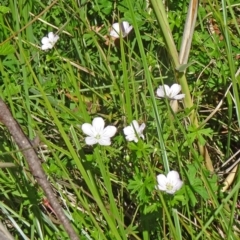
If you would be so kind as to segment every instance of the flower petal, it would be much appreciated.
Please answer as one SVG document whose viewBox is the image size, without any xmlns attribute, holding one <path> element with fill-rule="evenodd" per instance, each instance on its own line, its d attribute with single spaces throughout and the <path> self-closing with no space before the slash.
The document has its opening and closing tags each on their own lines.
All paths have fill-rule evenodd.
<svg viewBox="0 0 240 240">
<path fill-rule="evenodd" d="M 54 40 L 55 36 L 53 32 L 49 32 L 48 35 L 48 37 L 50 41 Z"/>
<path fill-rule="evenodd" d="M 87 135 L 93 137 L 95 137 L 95 133 L 94 129 L 91 124 L 87 123 L 84 123 L 82 126 L 82 131 Z"/>
<path fill-rule="evenodd" d="M 100 145 L 107 146 L 111 145 L 111 139 L 107 137 L 101 137 L 98 142 Z"/>
<path fill-rule="evenodd" d="M 132 134 L 134 132 L 132 127 L 130 126 L 126 126 L 128 127 L 124 127 L 123 130 L 124 134 L 127 135 Z"/>
<path fill-rule="evenodd" d="M 117 128 L 114 126 L 107 126 L 103 131 L 102 135 L 103 139 L 105 137 L 109 138 L 113 137 L 116 133 L 117 132 Z"/>
<path fill-rule="evenodd" d="M 119 34 L 113 30 L 111 30 L 109 34 L 111 37 L 115 38 L 119 38 Z"/>
<path fill-rule="evenodd" d="M 104 128 L 105 123 L 103 119 L 104 118 L 98 117 L 97 117 L 93 119 L 92 124 L 93 127 L 97 133 L 102 134 L 102 132 Z"/>
<path fill-rule="evenodd" d="M 123 31 L 123 35 L 124 37 L 128 35 L 130 33 L 133 28 L 134 27 L 130 25 L 127 21 L 123 21 L 122 24 Z"/>
<path fill-rule="evenodd" d="M 156 186 L 160 189 L 158 190 L 166 191 L 167 178 L 166 177 L 164 174 L 160 174 L 158 175 L 157 176 L 157 180 L 158 186 Z"/>
<path fill-rule="evenodd" d="M 93 145 L 99 142 L 98 141 L 96 138 L 92 137 L 86 137 L 85 140 L 86 144 L 89 145 Z"/>
<path fill-rule="evenodd" d="M 139 133 L 140 131 L 142 133 L 146 126 L 146 124 L 144 123 L 142 123 L 139 129 Z"/>
<path fill-rule="evenodd" d="M 41 49 L 44 50 L 52 49 L 52 45 L 50 44 L 45 44 L 41 46 Z"/>
<path fill-rule="evenodd" d="M 174 193 L 180 189 L 182 187 L 183 183 L 180 178 L 179 173 L 177 171 L 173 171 L 173 170 L 169 172 L 167 176 L 168 183 L 169 181 L 173 187 L 172 192 L 173 193 Z"/>
<path fill-rule="evenodd" d="M 135 120 L 133 120 L 131 124 L 131 125 L 133 128 L 133 130 L 134 128 L 137 133 L 139 129 L 139 123 Z"/>
<path fill-rule="evenodd" d="M 143 130 L 144 130 L 146 126 L 145 123 L 142 123 L 138 130 L 138 131 L 139 138 L 140 136 L 143 140 L 145 138 L 143 134 Z"/>
<path fill-rule="evenodd" d="M 131 134 L 130 134 L 125 137 L 127 141 L 133 141 L 137 143 L 138 142 L 138 138 L 136 137 L 135 133 Z"/>
<path fill-rule="evenodd" d="M 60 36 L 56 35 L 55 36 L 53 40 L 54 44 L 55 43 L 58 41 L 59 37 Z"/>
<path fill-rule="evenodd" d="M 177 191 L 182 187 L 183 183 L 183 181 L 179 180 L 175 185 L 175 191 Z"/>
<path fill-rule="evenodd" d="M 156 92 L 157 96 L 161 98 L 165 97 L 164 88 L 163 86 L 159 86 Z"/>
<path fill-rule="evenodd" d="M 120 24 L 118 23 L 114 23 L 112 26 L 112 28 L 109 34 L 111 36 L 117 38 L 119 38 L 120 32 Z"/>
<path fill-rule="evenodd" d="M 170 173 L 167 174 L 167 179 L 176 180 L 180 179 L 179 174 L 177 171 L 172 170 L 168 172 Z"/>
<path fill-rule="evenodd" d="M 121 23 L 125 31 L 126 30 L 131 26 L 127 21 L 126 21 L 124 21 Z"/>
<path fill-rule="evenodd" d="M 171 98 L 175 100 L 180 100 L 184 98 L 185 96 L 185 94 L 179 94 L 173 97 Z"/>
<path fill-rule="evenodd" d="M 181 90 L 181 85 L 177 84 L 173 84 L 170 89 L 171 94 L 170 92 L 172 98 L 174 98 Z"/>
<path fill-rule="evenodd" d="M 49 40 L 48 37 L 43 37 L 41 41 L 42 44 L 49 44 Z"/>
<path fill-rule="evenodd" d="M 138 142 L 138 138 L 136 136 L 135 131 L 133 127 L 134 123 L 134 121 L 137 121 L 135 120 L 134 119 L 131 125 L 124 128 L 123 131 L 126 136 L 125 137 L 127 141 L 131 141 Z M 137 132 L 137 130 L 139 129 L 135 128 Z M 138 123 L 137 124 L 138 126 Z"/>
<path fill-rule="evenodd" d="M 164 84 L 164 85 L 159 86 L 156 93 L 158 97 L 162 98 L 170 96 L 169 95 L 170 89 L 168 85 Z"/>
</svg>

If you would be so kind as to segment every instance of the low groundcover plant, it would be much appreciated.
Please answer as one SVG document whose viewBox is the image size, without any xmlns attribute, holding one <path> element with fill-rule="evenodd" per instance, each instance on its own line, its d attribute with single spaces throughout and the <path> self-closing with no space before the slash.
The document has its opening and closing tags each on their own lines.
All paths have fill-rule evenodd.
<svg viewBox="0 0 240 240">
<path fill-rule="evenodd" d="M 188 5 L 185 0 L 173 1 L 152 0 L 90 1 L 10 1 L 0 4 L 1 27 L 0 48 L 1 63 L 0 68 L 0 94 L 26 137 L 26 146 L 16 145 L 11 133 L 1 124 L 0 173 L 0 231 L 3 225 L 11 234 L 13 239 L 62 239 L 113 240 L 204 239 L 239 239 L 240 231 L 238 215 L 239 189 L 237 162 L 240 153 L 235 154 L 239 147 L 240 111 L 239 90 L 239 5 L 232 1 L 203 2 L 193 1 Z M 34 164 L 27 166 L 27 151 L 32 150 L 37 156 L 36 160 L 43 169 L 48 184 L 39 184 L 43 178 L 35 170 Z M 67 225 L 61 224 L 61 216 L 66 216 L 77 237 L 70 239 Z M 214 26 L 215 33 L 210 33 L 209 22 Z M 52 203 L 53 196 L 60 205 Z M 47 194 L 49 189 L 53 190 L 51 196 Z M 193 22 L 193 11 L 197 20 Z M 57 208 L 64 210 L 58 214 Z"/>
</svg>

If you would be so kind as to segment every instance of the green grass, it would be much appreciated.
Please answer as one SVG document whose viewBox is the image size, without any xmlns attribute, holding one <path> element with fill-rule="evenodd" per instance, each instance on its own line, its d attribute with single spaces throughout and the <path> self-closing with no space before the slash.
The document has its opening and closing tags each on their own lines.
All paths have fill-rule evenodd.
<svg viewBox="0 0 240 240">
<path fill-rule="evenodd" d="M 166 2 L 134 0 L 110 1 L 106 0 L 90 1 L 53 1 L 29 1 L 5 0 L 0 7 L 0 96 L 8 105 L 14 117 L 30 140 L 39 137 L 40 143 L 36 150 L 42 162 L 42 166 L 63 209 L 81 239 L 141 239 L 145 240 L 174 239 L 239 239 L 238 205 L 239 201 L 239 176 L 238 171 L 226 192 L 221 191 L 229 172 L 221 174 L 225 169 L 221 167 L 239 148 L 240 108 L 239 96 L 240 90 L 240 77 L 236 74 L 239 68 L 240 31 L 239 24 L 239 3 L 234 1 L 209 1 L 200 3 L 187 67 L 184 72 L 178 70 L 185 67 L 178 60 L 189 3 L 183 0 Z M 0 220 L 14 239 L 69 239 L 65 231 L 53 212 L 44 203 L 44 192 L 37 184 L 25 160 L 5 126 L 0 126 Z M 84 140 L 86 136 L 81 129 L 82 123 L 91 123 L 96 116 L 102 117 L 108 125 L 114 125 L 118 129 L 110 146 L 87 146 Z M 167 99 L 156 98 L 156 88 L 164 83 L 169 85 L 178 82 L 187 98 L 179 102 L 179 111 L 174 113 Z M 161 173 L 167 174 L 170 170 L 177 170 L 184 183 L 183 187 L 172 196 L 156 189 L 156 176 Z M 133 27 L 133 31 L 126 37 L 106 44 L 111 23 L 127 20 Z M 133 120 L 146 123 L 145 138 L 136 142 L 127 142 L 122 131 Z M 41 39 L 52 31 L 60 36 L 54 48 L 48 51 L 41 51 Z M 204 120 L 212 113 L 223 98 L 223 103 L 205 125 Z M 207 161 L 203 153 L 206 148 L 210 154 Z M 215 33 L 211 32 L 209 22 L 213 22 Z M 238 159 L 238 154 L 228 166 Z M 232 85 L 228 93 L 224 96 L 231 83 Z M 209 169 L 208 160 L 214 168 Z"/>
</svg>

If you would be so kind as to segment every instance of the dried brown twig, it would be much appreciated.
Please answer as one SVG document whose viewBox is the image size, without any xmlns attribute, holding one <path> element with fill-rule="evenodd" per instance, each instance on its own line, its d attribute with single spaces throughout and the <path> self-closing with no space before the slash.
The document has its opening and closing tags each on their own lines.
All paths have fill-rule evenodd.
<svg viewBox="0 0 240 240">
<path fill-rule="evenodd" d="M 34 177 L 43 190 L 47 198 L 55 212 L 59 220 L 65 229 L 69 236 L 70 240 L 78 240 L 80 239 L 74 230 L 69 220 L 64 213 L 60 204 L 55 196 L 50 184 L 47 179 L 47 177 L 41 166 L 41 162 L 31 144 L 29 140 L 25 135 L 17 122 L 13 117 L 7 106 L 4 101 L 0 98 L 0 121 L 6 126 L 19 148 L 22 153 L 27 161 L 31 172 Z"/>
</svg>

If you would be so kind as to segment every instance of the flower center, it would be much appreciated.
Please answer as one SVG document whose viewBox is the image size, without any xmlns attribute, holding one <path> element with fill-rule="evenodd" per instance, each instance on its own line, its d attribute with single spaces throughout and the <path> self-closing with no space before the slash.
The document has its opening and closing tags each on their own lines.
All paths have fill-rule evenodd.
<svg viewBox="0 0 240 240">
<path fill-rule="evenodd" d="M 99 140 L 100 138 L 101 140 L 101 135 L 99 134 L 98 133 L 95 137 L 95 139 Z"/>
<path fill-rule="evenodd" d="M 55 44 L 54 40 L 50 40 L 49 43 L 53 46 Z"/>
<path fill-rule="evenodd" d="M 166 189 L 169 191 L 171 191 L 173 189 L 173 185 L 171 183 L 167 183 L 166 185 Z"/>
</svg>

